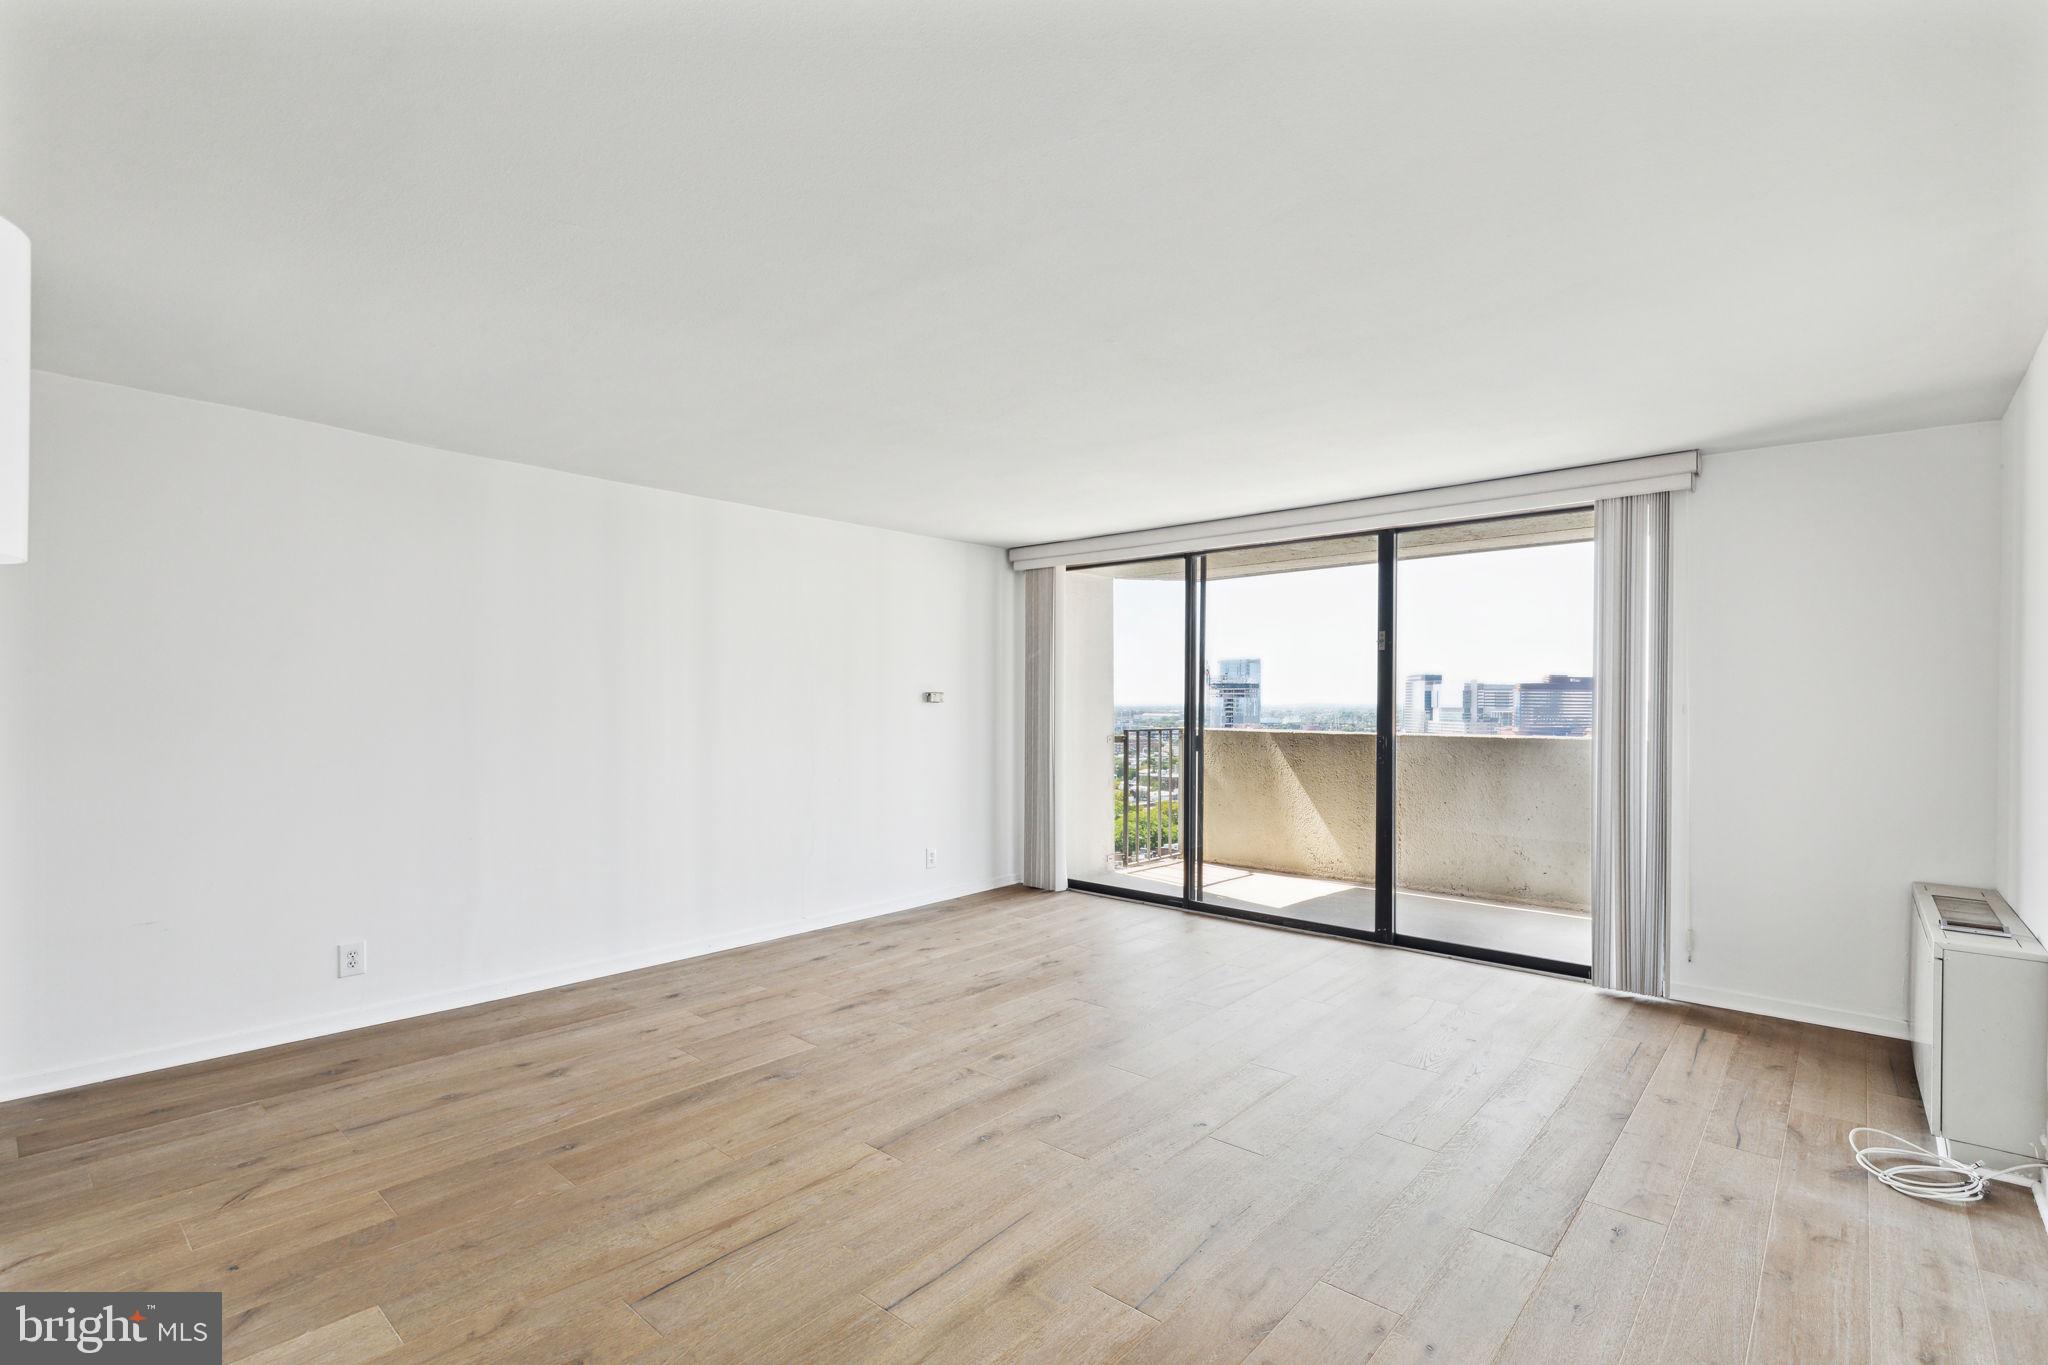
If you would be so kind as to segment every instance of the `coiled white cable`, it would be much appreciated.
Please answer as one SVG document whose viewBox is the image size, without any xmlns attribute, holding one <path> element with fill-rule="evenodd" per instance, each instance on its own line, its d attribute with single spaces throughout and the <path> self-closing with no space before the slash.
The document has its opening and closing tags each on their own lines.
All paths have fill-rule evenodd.
<svg viewBox="0 0 2048 1365">
<path fill-rule="evenodd" d="M 2003 1168 L 1986 1168 L 1981 1162 L 1967 1163 L 1920 1146 L 1894 1134 L 1868 1127 L 1858 1127 L 1849 1133 L 1849 1142 L 1857 1164 L 1885 1185 L 1910 1197 L 1955 1204 L 1981 1201 L 1990 1182 L 2004 1178 L 2018 1184 L 2032 1183 L 2018 1172 L 2033 1169 L 2048 1171 L 2048 1162 L 2030 1161 Z M 1890 1145 L 1859 1143 L 1860 1135 L 1870 1134 Z"/>
</svg>

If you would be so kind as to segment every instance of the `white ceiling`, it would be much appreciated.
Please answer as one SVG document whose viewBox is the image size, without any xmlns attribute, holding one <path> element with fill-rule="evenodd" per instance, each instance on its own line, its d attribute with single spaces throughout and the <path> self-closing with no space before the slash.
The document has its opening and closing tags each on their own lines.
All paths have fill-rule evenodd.
<svg viewBox="0 0 2048 1365">
<path fill-rule="evenodd" d="M 455 3 L 450 0 L 0 0 L 0 210 L 35 241 L 37 365 L 465 451 L 873 524 L 1009 545 L 1253 511 L 1676 448 L 1721 448 L 1998 416 L 2048 318 L 2048 4 L 1862 1 L 1544 3 L 1054 0 Z"/>
</svg>

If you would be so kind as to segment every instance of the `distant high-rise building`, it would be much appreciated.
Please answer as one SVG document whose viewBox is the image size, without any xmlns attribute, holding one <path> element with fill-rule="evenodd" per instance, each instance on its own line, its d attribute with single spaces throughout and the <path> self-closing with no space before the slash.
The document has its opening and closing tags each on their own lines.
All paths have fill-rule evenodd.
<svg viewBox="0 0 2048 1365">
<path fill-rule="evenodd" d="M 1523 735 L 1577 736 L 1590 733 L 1593 717 L 1594 680 L 1590 677 L 1552 674 L 1545 681 L 1520 684 L 1516 689 L 1514 728 Z"/>
<path fill-rule="evenodd" d="M 1436 723 L 1443 677 L 1440 673 L 1408 675 L 1405 680 L 1404 695 L 1399 718 L 1400 730 L 1411 733 L 1431 733 L 1438 728 Z"/>
<path fill-rule="evenodd" d="M 1480 735 L 1496 734 L 1515 726 L 1516 684 L 1468 681 L 1463 686 L 1462 709 L 1463 732 L 1467 734 Z"/>
<path fill-rule="evenodd" d="M 1233 728 L 1259 725 L 1261 718 L 1261 685 L 1262 661 L 1258 658 L 1221 659 L 1214 677 L 1209 679 L 1209 707 L 1205 723 L 1212 728 Z"/>
</svg>

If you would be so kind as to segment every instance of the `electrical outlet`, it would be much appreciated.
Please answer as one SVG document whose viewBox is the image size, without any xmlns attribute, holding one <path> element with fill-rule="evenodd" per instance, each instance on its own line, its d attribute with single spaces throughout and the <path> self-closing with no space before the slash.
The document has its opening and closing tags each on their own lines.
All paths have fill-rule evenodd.
<svg viewBox="0 0 2048 1365">
<path fill-rule="evenodd" d="M 926 848 L 924 856 L 925 860 L 924 865 L 927 870 L 937 869 L 938 865 L 938 851 L 934 848 Z"/>
<path fill-rule="evenodd" d="M 366 946 L 364 942 L 359 941 L 337 945 L 337 977 L 346 977 L 364 974 L 366 970 Z"/>
</svg>

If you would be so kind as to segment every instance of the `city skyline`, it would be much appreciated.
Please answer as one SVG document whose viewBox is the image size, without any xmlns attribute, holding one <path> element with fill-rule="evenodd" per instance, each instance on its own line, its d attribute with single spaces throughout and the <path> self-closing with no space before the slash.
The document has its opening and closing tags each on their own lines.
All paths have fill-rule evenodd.
<svg viewBox="0 0 2048 1365">
<path fill-rule="evenodd" d="M 1595 682 L 1590 675 L 1551 674 L 1539 679 L 1468 681 L 1455 693 L 1446 693 L 1441 675 L 1421 672 L 1401 679 L 1397 717 L 1403 733 L 1476 735 L 1581 736 L 1591 733 Z M 1370 729 L 1377 727 L 1376 705 L 1298 703 L 1274 706 L 1268 715 L 1260 697 L 1262 659 L 1230 658 L 1208 672 L 1204 724 L 1211 728 L 1305 728 Z M 1116 704 L 1119 727 L 1162 718 L 1180 720 L 1179 704 Z M 1323 723 L 1302 726 L 1303 718 Z"/>
<path fill-rule="evenodd" d="M 1399 722 L 1402 732 L 1479 735 L 1574 736 L 1590 734 L 1593 719 L 1594 679 L 1589 675 L 1550 674 L 1541 679 L 1469 681 L 1455 693 L 1446 694 L 1440 674 L 1409 674 L 1402 683 Z"/>
</svg>

